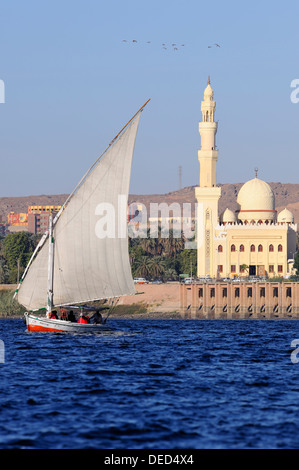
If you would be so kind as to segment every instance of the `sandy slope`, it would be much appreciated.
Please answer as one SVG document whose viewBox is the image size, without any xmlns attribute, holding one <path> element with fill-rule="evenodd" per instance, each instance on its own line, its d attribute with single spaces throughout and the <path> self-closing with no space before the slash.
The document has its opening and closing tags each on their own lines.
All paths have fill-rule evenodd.
<svg viewBox="0 0 299 470">
<path fill-rule="evenodd" d="M 166 283 L 164 284 L 148 284 L 136 285 L 137 294 L 135 296 L 121 297 L 119 300 L 118 305 L 138 305 L 146 307 L 149 312 L 162 312 L 166 313 L 179 312 L 180 297 L 179 296 L 179 283 Z"/>
</svg>

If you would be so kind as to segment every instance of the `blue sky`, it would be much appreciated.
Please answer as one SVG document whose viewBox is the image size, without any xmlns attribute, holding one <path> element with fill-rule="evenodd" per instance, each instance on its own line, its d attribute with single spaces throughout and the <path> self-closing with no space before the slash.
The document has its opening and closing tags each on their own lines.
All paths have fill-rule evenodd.
<svg viewBox="0 0 299 470">
<path fill-rule="evenodd" d="M 217 103 L 216 118 L 219 122 L 217 137 L 219 156 L 217 171 L 218 183 L 244 182 L 254 177 L 254 168 L 259 167 L 259 177 L 267 181 L 298 183 L 299 104 L 291 103 L 291 81 L 299 77 L 298 60 L 299 30 L 298 25 L 299 5 L 297 1 L 277 2 L 264 0 L 259 2 L 180 0 L 138 1 L 102 0 L 2 0 L 0 4 L 0 78 L 5 84 L 5 103 L 0 105 L 0 138 L 1 172 L 0 196 L 69 193 L 92 163 L 127 121 L 147 99 L 152 98 L 141 117 L 134 155 L 130 192 L 137 194 L 165 193 L 179 188 L 178 168 L 182 165 L 182 185 L 186 186 L 199 184 L 199 168 L 196 151 L 201 147 L 197 124 L 201 118 L 200 106 L 209 74 Z M 178 44 L 178 51 L 173 51 L 172 43 Z M 222 47 L 207 47 L 218 42 Z M 167 50 L 162 49 L 162 43 L 167 44 Z"/>
</svg>

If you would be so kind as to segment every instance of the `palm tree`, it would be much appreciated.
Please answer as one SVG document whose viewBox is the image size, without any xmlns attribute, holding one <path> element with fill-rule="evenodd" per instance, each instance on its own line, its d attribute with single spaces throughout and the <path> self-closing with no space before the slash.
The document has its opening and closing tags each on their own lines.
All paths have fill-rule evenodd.
<svg viewBox="0 0 299 470">
<path fill-rule="evenodd" d="M 249 267 L 247 264 L 242 264 L 240 267 L 240 271 L 243 272 L 243 271 L 245 272 L 247 271 L 248 273 Z"/>
<path fill-rule="evenodd" d="M 136 260 L 136 264 L 135 275 L 141 277 L 149 278 L 151 275 L 151 258 L 150 258 L 147 256 L 141 256 Z"/>
<path fill-rule="evenodd" d="M 167 248 L 167 253 L 170 257 L 174 257 L 180 252 L 184 249 L 184 242 L 182 238 L 176 238 L 170 237 L 167 241 L 169 242 L 166 244 Z"/>
<path fill-rule="evenodd" d="M 155 240 L 151 238 L 145 238 L 141 240 L 140 245 L 146 253 L 150 255 L 154 255 L 156 250 L 156 247 Z"/>
<path fill-rule="evenodd" d="M 166 270 L 163 276 L 164 281 L 176 280 L 178 279 L 178 275 L 175 269 L 170 268 Z"/>
<path fill-rule="evenodd" d="M 165 266 L 163 260 L 160 259 L 162 258 L 156 257 L 155 257 L 151 259 L 150 267 L 151 277 L 152 277 L 156 278 L 161 276 L 165 271 Z"/>
</svg>

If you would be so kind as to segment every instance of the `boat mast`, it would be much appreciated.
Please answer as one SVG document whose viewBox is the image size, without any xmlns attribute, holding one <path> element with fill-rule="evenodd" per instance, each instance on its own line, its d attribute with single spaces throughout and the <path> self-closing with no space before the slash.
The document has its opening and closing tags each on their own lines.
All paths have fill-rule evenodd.
<svg viewBox="0 0 299 470">
<path fill-rule="evenodd" d="M 47 315 L 49 318 L 53 305 L 53 291 L 54 269 L 54 248 L 53 225 L 53 218 L 52 213 L 50 213 L 49 220 L 49 246 L 48 269 L 48 281 L 47 304 Z"/>
</svg>

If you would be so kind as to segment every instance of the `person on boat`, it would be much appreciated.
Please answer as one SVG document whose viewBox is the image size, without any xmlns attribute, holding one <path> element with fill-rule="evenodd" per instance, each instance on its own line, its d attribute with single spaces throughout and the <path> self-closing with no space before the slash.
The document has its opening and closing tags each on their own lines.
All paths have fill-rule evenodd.
<svg viewBox="0 0 299 470">
<path fill-rule="evenodd" d="M 50 319 L 58 319 L 57 311 L 55 310 L 51 312 Z"/>
<path fill-rule="evenodd" d="M 64 309 L 62 312 L 61 319 L 62 320 L 67 320 L 67 313 Z"/>
<path fill-rule="evenodd" d="M 71 322 L 76 322 L 76 320 L 73 310 L 70 310 L 67 317 L 67 320 Z"/>
<path fill-rule="evenodd" d="M 78 323 L 87 324 L 88 322 L 88 318 L 82 313 L 81 312 L 79 319 L 78 318 Z"/>
<path fill-rule="evenodd" d="M 102 316 L 99 312 L 99 310 L 96 310 L 94 314 L 92 316 L 90 320 L 91 323 L 94 324 L 101 324 L 103 320 L 102 321 Z"/>
</svg>

